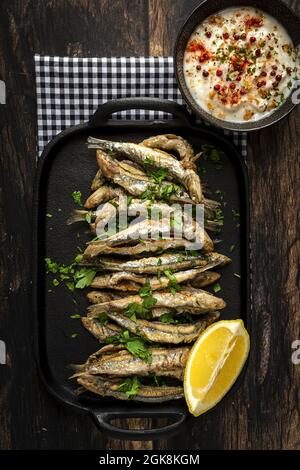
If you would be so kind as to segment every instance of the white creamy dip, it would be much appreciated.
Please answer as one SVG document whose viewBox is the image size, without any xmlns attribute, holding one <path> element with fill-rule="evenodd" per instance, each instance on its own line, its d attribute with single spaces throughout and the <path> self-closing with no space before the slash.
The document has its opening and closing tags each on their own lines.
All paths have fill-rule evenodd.
<svg viewBox="0 0 300 470">
<path fill-rule="evenodd" d="M 297 52 L 290 37 L 284 27 L 273 17 L 257 9 L 245 7 L 243 8 L 230 8 L 208 18 L 195 30 L 188 42 L 184 58 L 184 72 L 186 83 L 197 104 L 216 118 L 230 122 L 256 121 L 265 117 L 281 106 L 290 94 L 299 72 L 299 61 L 297 57 Z"/>
</svg>

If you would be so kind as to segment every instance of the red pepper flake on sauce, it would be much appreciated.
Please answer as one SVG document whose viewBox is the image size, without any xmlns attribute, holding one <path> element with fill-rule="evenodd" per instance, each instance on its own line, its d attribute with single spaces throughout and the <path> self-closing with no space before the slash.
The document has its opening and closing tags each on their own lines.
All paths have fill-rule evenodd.
<svg viewBox="0 0 300 470">
<path fill-rule="evenodd" d="M 187 49 L 187 51 L 190 52 L 194 53 L 195 52 L 205 52 L 206 50 L 205 46 L 201 43 L 196 41 L 192 41 L 188 44 Z"/>
<path fill-rule="evenodd" d="M 245 19 L 245 26 L 248 28 L 257 27 L 261 27 L 263 24 L 263 19 L 258 17 L 253 17 L 255 16 L 248 18 Z"/>
<path fill-rule="evenodd" d="M 200 42 L 195 41 L 191 41 L 188 45 L 187 47 L 187 51 L 193 53 L 200 53 L 199 59 L 200 63 L 202 63 L 209 60 L 210 59 L 210 55 L 204 45 Z"/>
</svg>

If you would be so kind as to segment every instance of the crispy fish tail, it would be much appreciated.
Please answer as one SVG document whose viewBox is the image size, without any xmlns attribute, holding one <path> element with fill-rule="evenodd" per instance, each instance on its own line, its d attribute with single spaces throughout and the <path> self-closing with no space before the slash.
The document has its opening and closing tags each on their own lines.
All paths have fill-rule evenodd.
<svg viewBox="0 0 300 470">
<path fill-rule="evenodd" d="M 71 225 L 78 222 L 82 222 L 86 220 L 86 217 L 89 212 L 85 210 L 76 210 L 78 209 L 74 210 L 70 216 L 67 220 L 67 225 Z"/>
</svg>

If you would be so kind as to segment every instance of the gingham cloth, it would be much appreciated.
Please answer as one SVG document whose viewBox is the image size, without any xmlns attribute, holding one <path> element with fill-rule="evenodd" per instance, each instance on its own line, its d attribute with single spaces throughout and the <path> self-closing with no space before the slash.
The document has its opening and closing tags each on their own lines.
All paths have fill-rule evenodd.
<svg viewBox="0 0 300 470">
<path fill-rule="evenodd" d="M 172 100 L 182 104 L 183 100 L 176 83 L 173 61 L 173 57 L 140 57 L 80 58 L 54 57 L 35 55 L 36 92 L 37 98 L 37 143 L 39 156 L 47 143 L 56 135 L 66 128 L 89 120 L 100 104 L 112 99 L 128 97 L 157 97 Z M 114 114 L 113 119 L 135 119 L 139 120 L 166 117 L 156 111 L 133 110 Z M 223 131 L 226 135 L 230 136 L 245 157 L 247 150 L 247 138 L 245 133 Z"/>
</svg>

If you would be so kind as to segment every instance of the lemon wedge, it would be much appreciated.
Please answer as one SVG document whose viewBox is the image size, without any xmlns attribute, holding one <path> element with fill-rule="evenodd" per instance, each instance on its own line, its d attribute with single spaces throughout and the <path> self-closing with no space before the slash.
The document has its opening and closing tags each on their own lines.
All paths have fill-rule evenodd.
<svg viewBox="0 0 300 470">
<path fill-rule="evenodd" d="M 215 406 L 226 394 L 237 379 L 243 368 L 249 354 L 250 346 L 250 338 L 242 320 L 235 320 L 231 321 L 219 321 L 208 328 L 199 336 L 190 353 L 187 362 L 184 375 L 184 390 L 185 398 L 191 414 L 198 416 L 206 412 Z"/>
</svg>

